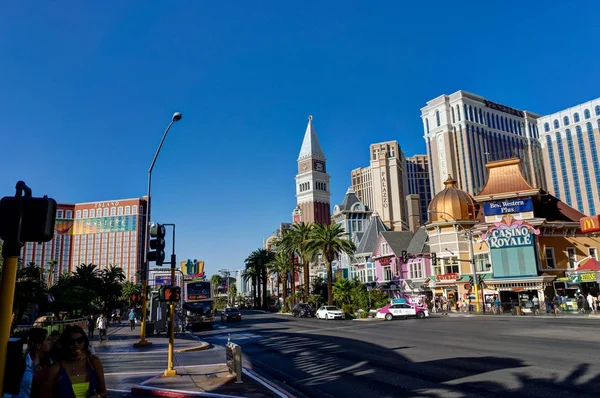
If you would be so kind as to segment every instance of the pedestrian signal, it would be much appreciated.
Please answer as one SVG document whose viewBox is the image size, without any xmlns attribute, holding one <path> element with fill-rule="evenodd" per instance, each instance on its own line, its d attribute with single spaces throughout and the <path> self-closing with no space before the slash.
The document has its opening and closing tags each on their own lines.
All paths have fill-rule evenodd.
<svg viewBox="0 0 600 398">
<path fill-rule="evenodd" d="M 431 253 L 431 264 L 434 266 L 438 265 L 437 264 L 437 258 L 436 253 Z"/>
<path fill-rule="evenodd" d="M 408 254 L 406 250 L 403 250 L 401 253 L 402 258 L 402 262 L 406 264 L 408 261 Z"/>
<path fill-rule="evenodd" d="M 174 286 L 162 286 L 159 291 L 159 301 L 164 302 L 177 302 L 181 300 L 181 288 Z"/>
</svg>

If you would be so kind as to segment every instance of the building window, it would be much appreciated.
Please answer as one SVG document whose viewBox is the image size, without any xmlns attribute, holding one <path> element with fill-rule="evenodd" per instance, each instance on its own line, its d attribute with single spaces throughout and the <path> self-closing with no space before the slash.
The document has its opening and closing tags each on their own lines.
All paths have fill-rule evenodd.
<svg viewBox="0 0 600 398">
<path fill-rule="evenodd" d="M 589 119 L 591 117 L 590 112 L 588 109 L 585 109 L 584 112 L 584 117 L 585 119 Z"/>
<path fill-rule="evenodd" d="M 442 261 L 444 265 L 444 272 L 445 274 L 454 273 L 458 273 L 460 272 L 459 267 L 458 260 L 455 256 L 451 258 L 446 258 L 442 259 Z"/>
<path fill-rule="evenodd" d="M 390 158 L 394 158 L 395 156 L 395 149 L 394 147 L 390 147 L 389 150 L 389 156 Z"/>
<path fill-rule="evenodd" d="M 559 126 L 559 122 L 556 118 L 553 123 L 554 123 L 554 128 L 557 129 L 561 126 Z"/>
<path fill-rule="evenodd" d="M 116 209 L 115 207 L 111 207 L 110 210 L 110 216 L 116 216 Z"/>
<path fill-rule="evenodd" d="M 76 213 L 76 217 L 77 219 L 81 218 L 81 210 L 77 210 Z"/>
<path fill-rule="evenodd" d="M 576 262 L 577 261 L 576 256 L 576 249 L 573 247 L 568 247 L 567 250 L 568 268 L 573 269 L 575 268 Z"/>
<path fill-rule="evenodd" d="M 123 215 L 123 207 L 118 207 L 117 211 L 117 215 L 119 216 Z"/>
<path fill-rule="evenodd" d="M 133 205 L 135 206 L 132 206 L 132 214 L 135 215 L 137 214 L 137 205 Z"/>
<path fill-rule="evenodd" d="M 548 134 L 546 137 L 546 144 L 548 148 L 549 159 L 550 161 L 552 179 L 553 183 L 554 193 L 559 200 L 560 198 L 560 193 L 557 172 L 556 167 L 556 163 L 554 159 L 554 155 L 553 146 L 551 139 Z"/>
<path fill-rule="evenodd" d="M 577 207 L 580 212 L 586 212 L 583 208 L 583 204 L 582 195 L 579 183 L 579 175 L 576 169 L 576 160 L 573 142 L 571 133 L 570 129 L 566 129 L 565 133 L 566 137 L 570 160 L 570 169 L 574 170 L 573 175 L 573 182 L 575 189 Z M 581 130 L 579 126 L 577 126 L 577 136 L 581 138 Z M 589 181 L 589 174 L 588 179 Z"/>
<path fill-rule="evenodd" d="M 82 216 L 83 218 L 87 218 L 88 216 L 88 210 L 83 210 L 83 214 Z"/>
<path fill-rule="evenodd" d="M 488 253 L 480 253 L 482 254 L 477 254 L 474 256 L 474 260 L 476 272 L 486 272 L 490 271 L 490 267 L 488 266 L 490 262 Z"/>
<path fill-rule="evenodd" d="M 57 214 L 56 218 L 61 219 L 63 218 L 63 210 L 57 210 Z"/>
<path fill-rule="evenodd" d="M 440 112 L 438 111 L 437 110 L 435 114 L 436 118 L 436 123 L 437 127 L 440 127 L 441 125 L 440 116 Z"/>
<path fill-rule="evenodd" d="M 72 212 L 71 210 L 67 210 L 66 213 L 66 218 L 68 219 L 72 218 Z"/>
<path fill-rule="evenodd" d="M 429 131 L 430 131 L 428 118 L 425 118 L 426 132 L 429 133 Z M 373 154 L 373 155 L 375 159 L 375 154 Z"/>
<path fill-rule="evenodd" d="M 389 254 L 389 245 L 387 243 L 383 243 L 381 247 L 382 249 L 382 253 L 380 254 L 384 255 Z"/>
<path fill-rule="evenodd" d="M 461 106 L 457 105 L 456 106 L 457 117 L 459 122 L 461 121 L 461 116 L 460 107 Z"/>
<path fill-rule="evenodd" d="M 421 279 L 423 278 L 422 265 L 420 262 L 414 262 L 409 265 L 409 279 Z"/>
<path fill-rule="evenodd" d="M 589 121 L 586 125 L 588 140 L 588 145 L 590 149 L 592 158 L 592 163 L 594 171 L 596 178 L 596 189 L 595 191 L 600 188 L 600 167 L 596 145 L 594 132 L 592 125 Z M 595 208 L 593 204 L 594 202 L 590 200 L 590 214 L 596 214 Z M 582 159 L 585 152 L 582 147 L 581 151 Z M 598 121 L 599 129 L 600 127 L 600 121 Z"/>
<path fill-rule="evenodd" d="M 108 217 L 109 215 L 109 210 L 108 208 L 104 208 L 103 211 L 103 215 L 104 217 Z"/>
<path fill-rule="evenodd" d="M 456 121 L 455 117 L 455 113 L 454 108 L 451 107 L 451 111 L 452 123 L 455 123 Z"/>
<path fill-rule="evenodd" d="M 556 267 L 556 263 L 554 253 L 554 248 L 550 247 L 546 247 L 545 250 L 546 264 L 546 268 L 549 269 L 555 269 Z"/>
<path fill-rule="evenodd" d="M 384 273 L 383 278 L 384 276 L 384 281 L 391 281 L 392 279 L 392 272 L 391 267 L 387 267 L 383 268 Z"/>
<path fill-rule="evenodd" d="M 583 134 L 580 126 L 576 126 L 576 132 L 579 149 L 578 154 L 580 156 L 583 173 L 584 186 L 590 211 L 588 214 L 595 214 L 594 198 L 588 165 Z M 578 173 L 576 169 L 576 165 L 574 160 L 572 160 L 572 167 L 574 171 L 573 178 L 576 185 L 576 192 L 578 203 L 578 210 L 583 213 L 587 213 L 583 206 L 583 201 L 580 201 L 582 194 L 580 192 L 584 190 L 580 188 Z M 588 122 L 589 128 L 591 127 L 591 123 Z M 594 154 L 595 148 L 591 150 Z"/>
<path fill-rule="evenodd" d="M 589 249 L 588 247 L 588 252 L 589 256 L 595 259 L 596 260 L 598 260 L 597 251 L 598 250 L 594 247 L 590 247 Z"/>
<path fill-rule="evenodd" d="M 89 214 L 90 218 L 95 218 L 95 211 L 94 209 L 90 209 Z"/>
<path fill-rule="evenodd" d="M 569 126 L 570 122 L 569 124 L 569 120 L 568 116 L 566 116 L 563 118 L 563 122 L 564 126 Z"/>
<path fill-rule="evenodd" d="M 563 182 L 563 186 L 565 193 L 565 200 L 568 205 L 572 207 L 571 192 L 570 194 L 569 182 L 565 158 L 564 149 L 562 141 L 561 133 L 556 133 L 556 139 L 558 151 L 560 166 L 562 174 Z"/>
<path fill-rule="evenodd" d="M 580 121 L 579 113 L 574 113 L 573 118 L 574 118 L 574 122 L 577 123 Z"/>
<path fill-rule="evenodd" d="M 596 105 L 598 106 L 595 106 L 595 114 L 596 116 L 600 116 L 600 105 Z"/>
</svg>

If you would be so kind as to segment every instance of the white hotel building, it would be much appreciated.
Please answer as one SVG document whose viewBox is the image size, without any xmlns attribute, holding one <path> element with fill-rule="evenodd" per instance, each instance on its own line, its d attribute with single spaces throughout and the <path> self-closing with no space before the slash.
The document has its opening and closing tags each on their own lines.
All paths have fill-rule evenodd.
<svg viewBox="0 0 600 398">
<path fill-rule="evenodd" d="M 545 171 L 548 184 L 548 190 L 555 196 L 572 207 L 587 215 L 594 215 L 600 213 L 600 166 L 598 158 L 598 144 L 600 140 L 600 98 L 592 100 L 538 119 L 538 127 L 542 147 Z"/>
</svg>

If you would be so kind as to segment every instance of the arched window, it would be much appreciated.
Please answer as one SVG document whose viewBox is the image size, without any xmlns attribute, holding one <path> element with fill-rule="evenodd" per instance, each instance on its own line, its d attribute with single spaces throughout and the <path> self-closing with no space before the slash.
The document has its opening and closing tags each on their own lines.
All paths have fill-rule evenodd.
<svg viewBox="0 0 600 398">
<path fill-rule="evenodd" d="M 585 109 L 584 112 L 584 117 L 585 119 L 589 119 L 591 116 L 589 109 Z"/>
<path fill-rule="evenodd" d="M 574 122 L 577 123 L 581 120 L 580 119 L 579 113 L 574 113 L 573 118 L 574 118 Z"/>
<path fill-rule="evenodd" d="M 454 108 L 451 107 L 451 111 L 452 123 L 455 123 L 456 122 Z"/>
<path fill-rule="evenodd" d="M 428 134 L 430 130 L 429 127 L 429 123 L 428 118 L 425 118 L 426 130 L 426 131 Z"/>
<path fill-rule="evenodd" d="M 600 105 L 597 105 L 595 108 L 595 114 L 596 116 L 600 116 Z"/>
<path fill-rule="evenodd" d="M 437 127 L 440 127 L 441 124 L 440 119 L 440 115 L 439 111 L 436 111 L 436 121 Z"/>
<path fill-rule="evenodd" d="M 557 129 L 561 126 L 559 126 L 559 122 L 556 118 L 553 123 L 554 123 L 554 128 Z"/>
<path fill-rule="evenodd" d="M 566 126 L 570 125 L 569 124 L 569 120 L 568 116 L 565 116 L 563 119 L 563 124 Z"/>
<path fill-rule="evenodd" d="M 474 121 L 475 121 L 473 113 L 473 109 L 470 105 L 469 107 L 469 120 L 473 122 Z"/>
<path fill-rule="evenodd" d="M 549 132 L 550 131 L 550 127 L 549 123 L 546 122 L 544 125 L 544 130 L 545 132 Z"/>
<path fill-rule="evenodd" d="M 458 120 L 459 121 L 461 121 L 461 119 L 460 106 L 458 105 L 456 105 L 456 109 Z"/>
<path fill-rule="evenodd" d="M 478 111 L 479 113 L 479 122 L 482 124 L 484 124 L 483 114 L 481 109 L 480 107 Z"/>
<path fill-rule="evenodd" d="M 104 217 L 108 217 L 109 215 L 109 208 L 104 208 L 103 211 L 103 215 Z"/>
<path fill-rule="evenodd" d="M 89 217 L 91 218 L 95 218 L 95 210 L 93 209 L 92 208 L 89 212 Z"/>
</svg>

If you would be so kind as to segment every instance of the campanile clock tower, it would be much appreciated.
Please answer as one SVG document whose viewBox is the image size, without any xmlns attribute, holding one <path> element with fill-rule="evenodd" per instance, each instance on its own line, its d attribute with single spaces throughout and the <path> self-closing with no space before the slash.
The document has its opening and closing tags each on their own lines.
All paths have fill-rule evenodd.
<svg viewBox="0 0 600 398">
<path fill-rule="evenodd" d="M 309 116 L 305 134 L 298 159 L 298 173 L 295 178 L 296 182 L 296 190 L 297 204 L 301 211 L 301 221 L 309 223 L 313 222 L 321 224 L 330 224 L 331 220 L 330 215 L 330 177 L 327 173 L 326 159 L 313 126 L 312 116 Z"/>
</svg>

